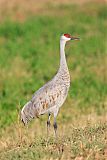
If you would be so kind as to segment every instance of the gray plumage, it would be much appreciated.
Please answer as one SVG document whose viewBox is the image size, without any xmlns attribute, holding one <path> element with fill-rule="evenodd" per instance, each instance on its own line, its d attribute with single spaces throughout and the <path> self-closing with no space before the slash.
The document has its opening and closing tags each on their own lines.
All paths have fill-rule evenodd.
<svg viewBox="0 0 107 160">
<path fill-rule="evenodd" d="M 64 50 L 66 42 L 70 40 L 71 40 L 71 38 L 69 34 L 65 34 L 61 36 L 60 41 L 60 65 L 59 69 L 57 73 L 52 80 L 47 83 L 37 91 L 34 94 L 31 100 L 25 104 L 21 111 L 21 119 L 25 125 L 26 124 L 29 123 L 27 122 L 34 118 L 44 114 L 47 113 L 49 116 L 47 123 L 47 127 L 49 127 L 50 123 L 50 116 L 53 112 L 54 118 L 54 124 L 55 134 L 56 132 L 57 126 L 56 121 L 56 117 L 58 113 L 60 107 L 61 107 L 65 100 L 67 96 L 70 85 L 70 77 L 66 61 L 65 52 Z"/>
</svg>

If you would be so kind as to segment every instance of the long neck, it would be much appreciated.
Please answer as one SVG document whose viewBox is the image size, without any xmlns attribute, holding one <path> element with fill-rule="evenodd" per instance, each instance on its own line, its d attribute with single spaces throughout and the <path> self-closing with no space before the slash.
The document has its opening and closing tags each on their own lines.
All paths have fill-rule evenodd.
<svg viewBox="0 0 107 160">
<path fill-rule="evenodd" d="M 65 49 L 64 51 L 66 42 L 64 40 L 60 40 L 60 69 L 65 68 L 67 68 L 68 69 L 65 55 Z"/>
</svg>

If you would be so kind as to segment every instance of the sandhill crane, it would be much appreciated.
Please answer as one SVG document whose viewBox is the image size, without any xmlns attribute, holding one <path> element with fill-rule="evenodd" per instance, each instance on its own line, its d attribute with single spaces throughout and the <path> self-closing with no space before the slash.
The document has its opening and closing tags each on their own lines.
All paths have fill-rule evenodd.
<svg viewBox="0 0 107 160">
<path fill-rule="evenodd" d="M 71 40 L 75 40 L 79 39 L 79 38 L 71 36 L 70 34 L 63 34 L 60 39 L 60 64 L 59 69 L 57 73 L 53 78 L 53 79 L 48 82 L 42 87 L 37 91 L 34 94 L 31 100 L 25 104 L 21 111 L 21 119 L 24 124 L 25 124 L 29 123 L 27 122 L 34 118 L 47 113 L 48 114 L 47 127 L 47 132 L 49 132 L 50 122 L 50 117 L 52 113 L 54 116 L 54 125 L 53 123 L 54 128 L 55 136 L 57 135 L 57 125 L 56 118 L 60 107 L 61 107 L 65 100 L 67 96 L 70 85 L 70 77 L 67 65 L 64 48 L 67 41 Z"/>
</svg>

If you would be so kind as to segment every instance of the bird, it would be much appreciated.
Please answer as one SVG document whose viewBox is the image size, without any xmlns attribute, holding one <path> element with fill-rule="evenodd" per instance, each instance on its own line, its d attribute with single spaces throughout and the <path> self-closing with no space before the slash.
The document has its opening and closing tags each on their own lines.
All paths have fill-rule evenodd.
<svg viewBox="0 0 107 160">
<path fill-rule="evenodd" d="M 48 114 L 47 127 L 47 135 L 49 134 L 50 124 L 50 118 L 52 114 L 54 117 L 54 122 L 53 124 L 55 137 L 57 137 L 57 123 L 56 119 L 60 108 L 65 101 L 67 97 L 70 86 L 70 76 L 67 64 L 65 53 L 65 46 L 67 41 L 73 40 L 77 40 L 80 38 L 76 37 L 70 35 L 72 34 L 64 33 L 66 34 L 62 34 L 60 38 L 60 61 L 59 68 L 55 76 L 38 90 L 34 93 L 32 97 L 24 106 L 21 111 L 21 120 L 24 124 L 25 125 L 34 118 L 38 117 L 41 115 Z"/>
</svg>

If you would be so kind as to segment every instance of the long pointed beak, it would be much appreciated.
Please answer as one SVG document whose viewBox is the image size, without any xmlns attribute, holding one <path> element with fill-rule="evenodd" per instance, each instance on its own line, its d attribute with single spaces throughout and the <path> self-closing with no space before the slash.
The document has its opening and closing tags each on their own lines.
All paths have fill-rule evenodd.
<svg viewBox="0 0 107 160">
<path fill-rule="evenodd" d="M 71 40 L 80 40 L 80 38 L 78 37 L 73 37 L 72 35 Z"/>
</svg>

